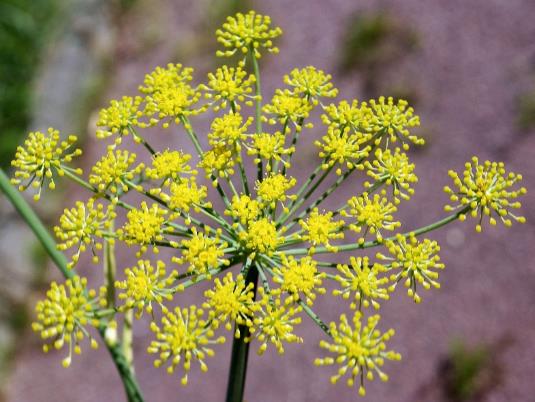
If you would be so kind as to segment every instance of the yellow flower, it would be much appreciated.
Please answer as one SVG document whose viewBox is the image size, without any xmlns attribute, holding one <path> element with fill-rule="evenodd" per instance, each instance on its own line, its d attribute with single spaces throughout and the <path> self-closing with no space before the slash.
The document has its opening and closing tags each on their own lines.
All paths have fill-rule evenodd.
<svg viewBox="0 0 535 402">
<path fill-rule="evenodd" d="M 321 115 L 322 122 L 332 130 L 342 134 L 348 127 L 352 132 L 367 133 L 368 129 L 368 120 L 370 117 L 370 112 L 366 105 L 360 106 L 358 100 L 355 99 L 350 103 L 345 100 L 340 101 L 337 105 L 332 103 L 324 108 L 325 114 Z"/>
<path fill-rule="evenodd" d="M 128 245 L 140 245 L 140 249 L 137 255 L 139 256 L 146 251 L 148 245 L 153 245 L 153 249 L 156 254 L 159 251 L 155 244 L 164 240 L 163 233 L 172 230 L 164 228 L 165 216 L 167 212 L 159 207 L 158 204 L 154 204 L 149 208 L 146 202 L 142 201 L 140 209 L 132 209 L 127 212 L 127 221 L 123 227 L 117 231 L 118 237 Z"/>
<path fill-rule="evenodd" d="M 243 225 L 247 224 L 251 221 L 255 221 L 261 212 L 261 207 L 260 203 L 256 200 L 246 195 L 241 195 L 239 196 L 234 196 L 232 200 L 231 204 L 227 210 L 225 211 L 225 215 L 229 215 L 236 219 Z"/>
<path fill-rule="evenodd" d="M 367 307 L 371 304 L 377 310 L 380 306 L 378 299 L 389 300 L 388 289 L 384 287 L 389 281 L 387 277 L 379 278 L 379 275 L 387 271 L 386 267 L 380 264 L 376 263 L 370 265 L 368 257 L 352 257 L 350 259 L 350 266 L 345 264 L 338 264 L 337 269 L 339 273 L 334 278 L 341 288 L 333 290 L 333 296 L 342 296 L 345 300 L 353 298 L 354 300 L 349 307 L 361 310 L 362 307 Z"/>
<path fill-rule="evenodd" d="M 209 144 L 215 147 L 226 146 L 229 150 L 239 152 L 241 148 L 240 142 L 247 138 L 246 132 L 248 127 L 254 119 L 248 118 L 244 124 L 242 116 L 238 113 L 229 113 L 217 118 L 212 121 L 210 133 L 208 134 Z"/>
<path fill-rule="evenodd" d="M 252 142 L 249 147 L 248 155 L 258 155 L 254 160 L 255 165 L 259 163 L 263 160 L 266 161 L 274 161 L 282 162 L 287 167 L 291 166 L 288 162 L 283 160 L 282 156 L 294 154 L 295 150 L 295 147 L 284 148 L 285 142 L 285 136 L 280 131 L 273 134 L 267 133 L 252 134 L 251 139 Z M 266 171 L 271 171 L 271 163 L 266 164 Z"/>
<path fill-rule="evenodd" d="M 525 224 L 525 217 L 515 215 L 511 210 L 521 208 L 521 203 L 514 200 L 527 192 L 525 187 L 513 189 L 516 184 L 522 180 L 522 175 L 510 172 L 506 174 L 505 165 L 501 162 L 494 162 L 486 161 L 480 165 L 477 157 L 473 157 L 471 162 L 466 162 L 462 180 L 456 172 L 449 170 L 449 176 L 453 179 L 456 191 L 447 186 L 443 189 L 450 197 L 450 201 L 459 205 L 454 206 L 446 205 L 445 210 L 452 211 L 461 208 L 469 208 L 471 216 L 475 218 L 480 217 L 476 229 L 479 233 L 482 229 L 481 222 L 486 215 L 491 225 L 496 225 L 498 217 L 505 226 L 512 226 L 512 220 Z M 459 219 L 464 220 L 466 215 L 462 214 Z"/>
<path fill-rule="evenodd" d="M 192 78 L 192 68 L 184 68 L 179 64 L 168 64 L 167 68 L 158 67 L 151 73 L 145 76 L 144 86 L 140 86 L 140 91 L 147 94 L 145 99 L 146 105 L 143 113 L 150 118 L 151 124 L 155 124 L 160 121 L 164 121 L 163 126 L 165 128 L 169 127 L 170 121 L 174 121 L 176 124 L 180 123 L 182 117 L 200 114 L 205 108 L 194 109 L 193 107 L 201 96 L 201 92 L 193 88 L 189 83 Z"/>
<path fill-rule="evenodd" d="M 214 288 L 206 291 L 204 294 L 207 299 L 203 306 L 204 308 L 209 309 L 209 317 L 216 329 L 220 323 L 225 323 L 225 328 L 230 331 L 232 328 L 232 323 L 235 322 L 235 337 L 238 338 L 241 336 L 238 325 L 244 325 L 251 327 L 253 323 L 251 319 L 255 308 L 254 303 L 254 287 L 252 283 L 246 285 L 243 276 L 239 274 L 234 281 L 230 272 L 225 275 L 222 282 L 218 277 L 214 281 Z"/>
<path fill-rule="evenodd" d="M 115 134 L 119 135 L 115 143 L 120 143 L 122 136 L 128 135 L 131 127 L 139 125 L 138 117 L 141 117 L 142 113 L 139 109 L 143 99 L 138 96 L 134 97 L 124 96 L 119 100 L 111 100 L 109 107 L 100 110 L 99 114 L 99 118 L 96 125 L 101 128 L 96 131 L 97 138 L 102 139 L 109 137 Z"/>
<path fill-rule="evenodd" d="M 392 328 L 382 334 L 376 327 L 380 319 L 379 314 L 369 317 L 365 326 L 362 322 L 362 314 L 358 311 L 354 313 L 352 324 L 349 323 L 345 314 L 340 315 L 340 323 L 331 322 L 329 327 L 332 337 L 332 342 L 320 341 L 320 347 L 332 353 L 335 357 L 317 358 L 314 363 L 319 366 L 338 364 L 340 368 L 337 374 L 331 377 L 331 381 L 334 385 L 343 377 L 347 375 L 347 385 L 353 388 L 358 378 L 359 385 L 359 391 L 360 396 L 365 396 L 364 379 L 372 381 L 376 373 L 382 381 L 388 381 L 388 376 L 381 370 L 385 360 L 401 360 L 401 355 L 393 351 L 386 351 L 386 344 L 395 333 Z"/>
<path fill-rule="evenodd" d="M 318 208 L 314 208 L 306 220 L 300 220 L 299 223 L 305 232 L 305 234 L 301 236 L 301 239 L 310 242 L 312 246 L 309 251 L 313 254 L 317 245 L 323 245 L 332 252 L 336 252 L 338 249 L 330 244 L 330 240 L 345 238 L 342 229 L 344 222 L 342 221 L 333 221 L 333 212 L 328 212 L 320 215 Z"/>
<path fill-rule="evenodd" d="M 81 155 L 82 151 L 79 149 L 69 150 L 77 140 L 76 136 L 72 135 L 65 140 L 61 142 L 59 131 L 52 128 L 49 128 L 46 134 L 41 132 L 30 132 L 23 145 L 17 147 L 15 158 L 10 164 L 16 168 L 11 183 L 19 186 L 19 191 L 24 191 L 31 185 L 39 191 L 34 196 L 35 201 L 39 200 L 42 188 L 48 180 L 49 189 L 55 189 L 54 171 L 60 176 L 64 176 L 65 168 L 77 174 L 82 174 L 82 169 L 72 169 L 64 166 L 64 163 L 70 163 L 74 157 Z"/>
<path fill-rule="evenodd" d="M 250 222 L 247 230 L 239 233 L 239 238 L 247 249 L 248 250 L 254 253 L 258 252 L 269 256 L 272 255 L 277 247 L 282 242 L 277 231 L 275 223 L 267 218 L 261 218 L 261 219 Z"/>
<path fill-rule="evenodd" d="M 288 178 L 280 174 L 274 174 L 266 177 L 261 181 L 256 181 L 256 188 L 258 196 L 266 205 L 273 209 L 276 207 L 276 203 L 279 202 L 283 204 L 287 199 L 294 200 L 296 196 L 286 194 L 288 190 L 295 186 L 296 182 L 296 178 Z"/>
<path fill-rule="evenodd" d="M 408 201 L 415 191 L 409 185 L 418 181 L 417 176 L 413 173 L 415 165 L 409 162 L 408 156 L 397 147 L 393 154 L 389 149 L 383 150 L 379 148 L 375 153 L 376 160 L 370 161 L 366 161 L 365 165 L 368 175 L 378 182 L 383 182 L 393 187 L 394 200 L 396 204 L 400 202 L 399 197 Z M 365 186 L 369 188 L 374 185 L 366 181 Z"/>
<path fill-rule="evenodd" d="M 263 117 L 264 121 L 266 121 L 270 124 L 275 124 L 279 121 L 282 125 L 287 121 L 293 122 L 296 126 L 296 130 L 300 131 L 302 120 L 306 119 L 312 109 L 312 105 L 305 98 L 295 95 L 288 90 L 276 90 L 276 91 L 270 103 L 263 106 L 263 112 L 274 117 L 270 118 Z M 307 127 L 312 127 L 312 124 L 308 124 Z"/>
<path fill-rule="evenodd" d="M 398 221 L 394 221 L 393 214 L 397 209 L 388 199 L 376 193 L 371 199 L 366 192 L 362 196 L 349 199 L 347 203 L 348 209 L 341 212 L 342 216 L 347 217 L 354 218 L 356 222 L 348 225 L 349 229 L 357 233 L 361 233 L 362 229 L 365 228 L 365 232 L 363 236 L 358 239 L 359 243 L 364 243 L 365 235 L 369 232 L 373 235 L 377 235 L 377 241 L 382 243 L 383 237 L 380 230 L 394 230 L 402 224 Z"/>
<path fill-rule="evenodd" d="M 151 315 L 153 311 L 152 302 L 156 302 L 162 306 L 164 300 L 172 300 L 172 293 L 170 288 L 178 276 L 177 272 L 174 269 L 168 276 L 166 272 L 165 263 L 160 260 L 156 261 L 156 267 L 153 266 L 149 260 L 138 260 L 137 267 L 125 268 L 125 280 L 115 282 L 115 287 L 125 291 L 118 295 L 119 300 L 123 300 L 124 304 L 118 308 L 121 311 L 132 309 L 136 309 L 136 318 L 141 318 L 144 309 Z"/>
<path fill-rule="evenodd" d="M 158 355 L 153 364 L 157 367 L 167 364 L 167 372 L 171 375 L 179 364 L 183 366 L 184 374 L 181 380 L 181 385 L 186 385 L 188 381 L 188 374 L 191 368 L 191 362 L 196 360 L 199 364 L 202 372 L 206 372 L 208 368 L 205 361 L 207 357 L 214 357 L 213 345 L 224 343 L 225 337 L 215 338 L 213 329 L 205 319 L 203 310 L 193 305 L 188 308 L 175 307 L 174 312 L 167 310 L 161 320 L 161 327 L 152 320 L 150 327 L 155 334 L 155 338 L 148 348 L 148 353 Z"/>
<path fill-rule="evenodd" d="M 214 180 L 214 185 L 217 184 L 217 176 L 221 177 L 227 177 L 232 176 L 235 172 L 234 167 L 238 161 L 234 157 L 234 153 L 225 146 L 217 146 L 203 153 L 201 160 L 198 166 L 205 170 L 206 176 L 207 178 L 211 178 L 212 174 L 216 176 Z"/>
<path fill-rule="evenodd" d="M 99 320 L 94 317 L 93 313 L 99 303 L 105 303 L 105 301 L 99 301 L 94 290 L 90 290 L 86 293 L 87 279 L 75 276 L 71 279 L 67 279 L 65 284 L 52 283 L 50 288 L 47 292 L 47 298 L 38 302 L 36 306 L 37 321 L 32 324 L 33 331 L 39 332 L 43 340 L 51 340 L 51 344 L 45 344 L 42 349 L 47 353 L 52 345 L 55 349 L 60 349 L 67 343 L 70 354 L 62 361 L 63 367 L 68 367 L 72 360 L 72 353 L 80 354 L 82 350 L 80 344 L 84 337 L 89 337 L 92 349 L 97 347 L 97 342 L 88 332 L 86 326 L 90 325 L 95 327 L 99 325 Z"/>
<path fill-rule="evenodd" d="M 99 192 L 103 193 L 109 190 L 112 193 L 117 196 L 119 192 L 127 192 L 131 186 L 124 181 L 126 180 L 131 181 L 139 174 L 143 171 L 144 167 L 142 163 L 133 168 L 132 166 L 136 159 L 136 154 L 130 152 L 126 150 L 118 150 L 109 149 L 107 153 L 93 166 L 89 178 L 89 183 L 96 187 Z"/>
<path fill-rule="evenodd" d="M 417 292 L 417 284 L 421 285 L 428 291 L 431 287 L 440 288 L 440 285 L 437 280 L 440 275 L 434 270 L 439 270 L 444 269 L 445 265 L 440 262 L 440 258 L 438 254 L 440 247 L 437 242 L 426 239 L 420 242 L 416 238 L 412 233 L 408 238 L 398 233 L 395 241 L 388 241 L 385 245 L 391 255 L 390 257 L 381 253 L 377 253 L 377 258 L 390 262 L 387 267 L 395 270 L 399 269 L 399 272 L 390 276 L 390 279 L 393 283 L 390 288 L 392 291 L 400 280 L 404 280 L 404 286 L 408 288 L 408 295 L 413 298 L 416 303 L 420 303 L 421 299 Z"/>
<path fill-rule="evenodd" d="M 147 167 L 145 173 L 148 178 L 156 180 L 164 180 L 164 185 L 172 181 L 177 181 L 181 179 L 183 175 L 192 174 L 197 174 L 197 170 L 192 170 L 190 165 L 188 163 L 191 159 L 191 155 L 180 151 L 174 151 L 166 150 L 152 156 L 152 167 Z"/>
<path fill-rule="evenodd" d="M 260 50 L 263 48 L 272 53 L 278 53 L 278 48 L 274 46 L 272 40 L 281 35 L 282 31 L 279 27 L 271 28 L 271 17 L 258 14 L 252 11 L 246 14 L 239 13 L 232 17 L 228 17 L 222 28 L 216 31 L 217 41 L 229 50 L 216 52 L 218 56 L 231 56 L 240 50 L 244 54 L 250 51 L 254 52 L 255 58 L 260 58 L 261 54 Z"/>
<path fill-rule="evenodd" d="M 97 251 L 102 249 L 102 241 L 98 241 L 97 238 L 102 238 L 105 231 L 109 230 L 116 215 L 112 204 L 105 209 L 102 204 L 95 204 L 95 199 L 91 198 L 85 203 L 77 201 L 74 208 L 69 209 L 65 209 L 60 219 L 60 225 L 53 228 L 56 235 L 61 241 L 58 245 L 58 249 L 63 250 L 73 247 L 77 247 L 76 251 L 68 265 L 71 268 L 76 265 L 82 252 L 86 251 L 87 247 L 91 247 L 94 263 L 98 262 Z"/>
<path fill-rule="evenodd" d="M 268 342 L 273 344 L 277 350 L 279 354 L 284 354 L 284 343 L 302 343 L 303 339 L 293 333 L 295 326 L 301 323 L 301 317 L 297 316 L 302 310 L 301 306 L 288 305 L 281 303 L 278 297 L 273 303 L 267 294 L 263 294 L 263 288 L 259 288 L 259 291 L 263 296 L 258 304 L 259 310 L 255 316 L 251 330 L 251 337 L 257 339 L 262 343 L 258 350 L 258 354 L 261 355 L 267 350 Z"/>
<path fill-rule="evenodd" d="M 241 109 L 239 102 L 245 102 L 245 105 L 252 106 L 252 102 L 256 97 L 251 95 L 252 91 L 252 86 L 256 81 L 254 75 L 248 73 L 243 69 L 244 65 L 240 62 L 236 68 L 225 65 L 217 69 L 215 73 L 208 73 L 208 85 L 203 87 L 207 92 L 204 97 L 212 100 L 212 105 L 217 112 L 220 108 L 226 109 L 228 103 L 238 111 Z"/>
<path fill-rule="evenodd" d="M 315 145 L 320 148 L 319 156 L 325 160 L 323 168 L 325 170 L 337 164 L 346 165 L 348 169 L 363 168 L 362 162 L 368 155 L 370 150 L 370 146 L 361 146 L 368 141 L 367 136 L 359 132 L 351 132 L 349 127 L 345 127 L 343 130 L 331 127 L 321 141 L 315 141 Z M 337 169 L 336 174 L 341 175 L 341 169 Z"/>
<path fill-rule="evenodd" d="M 308 66 L 302 69 L 293 69 L 290 74 L 284 76 L 284 82 L 288 85 L 292 86 L 294 94 L 303 95 L 314 100 L 323 97 L 329 98 L 336 97 L 338 93 L 338 91 L 331 82 L 331 75 L 324 72 L 312 66 Z"/>
<path fill-rule="evenodd" d="M 301 297 L 311 307 L 316 299 L 317 294 L 323 294 L 327 291 L 321 286 L 326 274 L 318 271 L 316 262 L 309 255 L 297 260 L 292 256 L 288 257 L 282 253 L 282 260 L 281 265 L 273 270 L 274 276 L 273 281 L 280 284 L 280 288 L 272 291 L 273 295 L 280 295 L 281 290 L 289 293 L 291 297 L 287 299 L 287 305 L 290 302 L 297 302 Z"/>
<path fill-rule="evenodd" d="M 184 211 L 188 213 L 192 207 L 197 212 L 199 212 L 201 208 L 210 208 L 212 203 L 203 201 L 207 198 L 207 190 L 206 186 L 198 186 L 195 177 L 190 177 L 189 179 L 185 179 L 177 183 L 172 183 L 170 186 L 170 196 L 161 197 L 167 201 L 169 208 L 176 210 Z"/>
<path fill-rule="evenodd" d="M 210 270 L 220 267 L 222 265 L 228 265 L 229 261 L 223 258 L 225 254 L 225 248 L 229 245 L 225 242 L 219 239 L 220 232 L 216 232 L 214 236 L 210 237 L 208 233 L 206 234 L 199 232 L 194 228 L 192 228 L 193 235 L 190 239 L 182 240 L 181 244 L 183 249 L 182 253 L 182 257 L 173 257 L 172 261 L 178 264 L 189 264 L 187 272 L 197 275 L 203 274 L 210 278 L 211 276 Z"/>
<path fill-rule="evenodd" d="M 401 99 L 395 103 L 392 97 L 385 98 L 383 95 L 377 100 L 369 100 L 369 106 L 374 115 L 369 120 L 369 129 L 373 132 L 378 132 L 384 130 L 389 136 L 391 141 L 395 142 L 399 139 L 403 141 L 407 139 L 417 145 L 423 145 L 426 141 L 414 135 L 410 135 L 409 128 L 420 126 L 420 121 L 418 116 L 414 114 L 414 109 L 408 106 L 408 102 Z M 410 147 L 405 141 L 402 146 L 406 150 Z"/>
</svg>

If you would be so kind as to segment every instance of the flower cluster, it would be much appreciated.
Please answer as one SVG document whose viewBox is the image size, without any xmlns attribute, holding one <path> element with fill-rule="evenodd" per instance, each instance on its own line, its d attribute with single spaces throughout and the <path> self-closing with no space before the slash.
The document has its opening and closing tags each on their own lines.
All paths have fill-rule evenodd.
<svg viewBox="0 0 535 402">
<path fill-rule="evenodd" d="M 304 342 L 298 326 L 308 316 L 326 336 L 319 345 L 331 355 L 316 360 L 316 365 L 338 365 L 333 384 L 343 378 L 363 396 L 365 380 L 388 379 L 382 365 L 401 356 L 387 347 L 394 330 L 379 330 L 379 315 L 369 315 L 370 307 L 379 310 L 402 281 L 413 301 L 420 302 L 419 288 L 440 288 L 438 272 L 443 269 L 437 241 L 417 237 L 469 215 L 479 219 L 478 232 L 485 217 L 494 225 L 499 217 L 506 226 L 526 220 L 512 212 L 521 207 L 517 198 L 526 193 L 525 187 L 516 187 L 522 176 L 506 172 L 503 163 L 470 161 L 462 177 L 450 171 L 455 188 L 445 187 L 452 204 L 445 209 L 452 214 L 426 226 L 402 233 L 396 214 L 399 204 L 412 198 L 417 172 L 405 150 L 424 141 L 411 132 L 421 121 L 406 101 L 383 97 L 367 101 L 333 100 L 338 94 L 329 74 L 310 66 L 290 71 L 283 79 L 285 87 L 276 89 L 271 98 L 263 97 L 258 62 L 263 51 L 277 52 L 273 42 L 282 32 L 267 17 L 251 12 L 230 17 L 216 35 L 223 47 L 220 56 L 242 55 L 242 60 L 208 74 L 207 82 L 194 86 L 193 69 L 175 63 L 156 68 L 143 79 L 138 95 L 114 100 L 99 115 L 97 138 L 109 143 L 104 155 L 93 166 L 86 181 L 79 170 L 66 166 L 81 150 L 71 150 L 75 137 L 62 141 L 57 130 L 32 133 L 16 153 L 14 182 L 23 190 L 31 183 L 40 190 L 46 181 L 54 188 L 53 174 L 68 176 L 92 194 L 64 211 L 55 230 L 60 250 L 75 249 L 69 266 L 72 270 L 83 252 L 91 248 L 96 263 L 100 248 L 104 250 L 104 278 L 107 306 L 101 305 L 96 293 L 86 289 L 86 280 L 76 277 L 62 285 L 53 284 L 46 300 L 38 303 L 35 330 L 59 348 L 68 342 L 70 351 L 79 352 L 79 340 L 90 335 L 88 326 L 109 325 L 116 320 L 99 321 L 97 317 L 121 315 L 138 318 L 149 312 L 154 338 L 147 351 L 155 356 L 155 366 L 165 366 L 170 374 L 179 369 L 185 385 L 192 366 L 197 363 L 206 372 L 208 360 L 228 332 L 243 352 L 247 342 L 257 343 L 260 355 L 271 345 L 281 354 L 289 344 Z M 154 149 L 148 141 L 158 130 L 141 130 L 161 124 L 190 139 L 197 155 L 171 149 Z M 308 175 L 293 171 L 292 161 L 314 121 L 318 121 L 314 170 Z M 351 315 L 326 324 L 316 302 L 328 293 L 344 302 Z M 204 282 L 204 300 L 193 306 L 181 306 L 176 294 Z M 136 248 L 137 263 L 112 267 L 115 247 Z M 216 112 L 203 139 L 199 137 L 191 118 L 211 110 Z M 334 209 L 325 202 L 343 185 L 354 178 L 348 198 Z M 132 146 L 147 154 L 138 158 Z M 129 150 L 121 148 L 132 139 Z M 384 249 L 373 254 L 371 248 Z"/>
</svg>

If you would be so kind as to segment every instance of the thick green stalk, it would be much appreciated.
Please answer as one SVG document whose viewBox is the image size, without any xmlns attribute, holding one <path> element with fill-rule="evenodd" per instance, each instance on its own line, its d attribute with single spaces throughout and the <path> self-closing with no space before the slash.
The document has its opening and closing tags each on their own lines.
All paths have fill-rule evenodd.
<svg viewBox="0 0 535 402">
<path fill-rule="evenodd" d="M 234 337 L 232 346 L 231 359 L 226 398 L 226 402 L 242 402 L 244 392 L 247 368 L 249 349 L 249 343 L 244 340 L 250 336 L 249 327 L 245 325 L 239 325 L 238 327 L 240 334 L 239 338 Z M 258 279 L 258 269 L 253 265 L 248 271 L 245 281 L 246 286 L 250 283 L 254 283 L 254 291 L 256 294 L 256 290 Z"/>
<path fill-rule="evenodd" d="M 56 244 L 49 233 L 33 210 L 21 195 L 11 184 L 7 176 L 1 168 L 0 171 L 0 189 L 23 218 L 42 245 L 47 253 L 58 268 L 66 278 L 72 278 L 75 274 L 75 270 L 67 268 L 67 261 L 64 255 L 57 250 Z M 122 381 L 129 402 L 145 402 L 136 380 L 122 353 L 120 344 L 110 344 L 104 342 L 113 360 Z M 101 336 L 105 341 L 105 333 L 106 327 L 103 325 L 97 328 Z"/>
</svg>

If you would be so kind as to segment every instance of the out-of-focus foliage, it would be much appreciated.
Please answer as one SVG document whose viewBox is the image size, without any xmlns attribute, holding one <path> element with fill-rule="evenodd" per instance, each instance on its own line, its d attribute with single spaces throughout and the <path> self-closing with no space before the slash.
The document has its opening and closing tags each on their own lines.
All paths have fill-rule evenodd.
<svg viewBox="0 0 535 402">
<path fill-rule="evenodd" d="M 30 121 L 31 111 L 32 83 L 40 62 L 42 51 L 50 32 L 59 7 L 59 0 L 0 0 L 0 166 L 7 167 L 21 138 L 25 134 Z"/>
</svg>

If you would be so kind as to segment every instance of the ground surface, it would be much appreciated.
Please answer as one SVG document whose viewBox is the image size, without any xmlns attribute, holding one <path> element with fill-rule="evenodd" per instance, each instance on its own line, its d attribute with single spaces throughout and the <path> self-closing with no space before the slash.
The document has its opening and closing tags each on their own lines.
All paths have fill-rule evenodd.
<svg viewBox="0 0 535 402">
<path fill-rule="evenodd" d="M 516 127 L 516 98 L 534 84 L 535 62 L 535 4 L 531 0 L 429 1 L 349 1 L 295 0 L 291 2 L 278 1 L 262 2 L 259 11 L 271 15 L 285 33 L 280 45 L 280 56 L 267 58 L 262 67 L 266 94 L 280 83 L 282 75 L 295 66 L 315 65 L 328 71 L 336 71 L 337 50 L 349 16 L 356 11 L 384 10 L 419 34 L 418 48 L 400 62 L 385 68 L 384 79 L 412 87 L 418 94 L 417 110 L 422 120 L 422 133 L 429 136 L 429 147 L 412 155 L 420 178 L 413 202 L 404 205 L 400 211 L 406 230 L 428 223 L 443 215 L 441 207 L 447 199 L 440 190 L 448 181 L 446 173 L 449 168 L 461 169 L 464 162 L 474 153 L 483 158 L 504 160 L 509 169 L 523 173 L 531 193 L 525 197 L 523 212 L 529 223 L 510 230 L 491 228 L 476 237 L 471 224 L 456 224 L 431 235 L 441 242 L 443 259 L 447 267 L 442 276 L 442 289 L 424 295 L 424 302 L 417 306 L 400 293 L 382 309 L 383 325 L 397 329 L 391 346 L 403 354 L 403 361 L 387 365 L 390 381 L 386 384 L 369 384 L 367 400 L 390 402 L 441 401 L 440 365 L 455 338 L 471 344 L 491 344 L 498 379 L 477 399 L 486 402 L 531 401 L 535 392 L 532 377 L 535 370 L 535 252 L 533 246 L 535 239 L 535 132 L 523 132 Z M 155 66 L 186 55 L 190 64 L 205 72 L 211 61 L 200 57 L 184 44 L 205 42 L 204 2 L 158 0 L 147 5 L 142 0 L 130 13 L 121 29 L 115 72 L 106 98 L 132 94 L 145 73 Z M 7 401 L 124 401 L 117 376 L 102 349 L 97 353 L 84 353 L 68 371 L 61 368 L 59 354 L 41 355 L 36 337 L 29 333 L 21 346 L 7 390 Z M 358 400 L 356 392 L 342 384 L 331 386 L 328 380 L 331 370 L 312 366 L 312 361 L 320 352 L 317 344 L 322 335 L 320 330 L 305 319 L 300 332 L 306 334 L 305 345 L 288 347 L 284 357 L 268 352 L 262 359 L 252 353 L 246 391 L 247 401 L 299 401 Z M 221 401 L 225 390 L 230 343 L 220 348 L 206 375 L 191 375 L 191 383 L 187 388 L 180 387 L 178 378 L 153 368 L 144 351 L 150 335 L 144 322 L 136 326 L 137 371 L 148 401 Z M 362 97 L 362 79 L 357 75 L 334 76 L 343 98 Z M 187 150 L 189 146 L 178 134 L 166 133 L 158 146 L 179 146 Z M 311 167 L 307 164 L 314 149 L 310 145 L 296 159 L 295 174 Z M 323 297 L 319 310 L 327 313 L 336 308 L 338 300 Z M 351 192 L 347 187 L 340 200 Z"/>
</svg>

